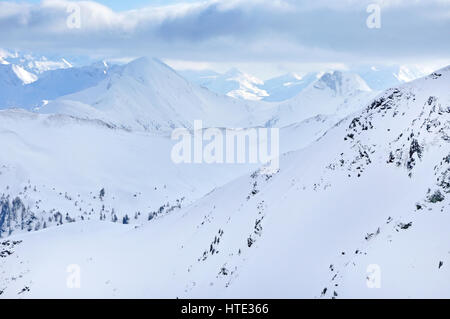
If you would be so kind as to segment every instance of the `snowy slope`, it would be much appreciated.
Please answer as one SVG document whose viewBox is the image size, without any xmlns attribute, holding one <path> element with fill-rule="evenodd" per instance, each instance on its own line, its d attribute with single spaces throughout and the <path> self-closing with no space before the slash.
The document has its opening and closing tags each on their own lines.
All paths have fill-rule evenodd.
<svg viewBox="0 0 450 319">
<path fill-rule="evenodd" d="M 409 82 L 424 76 L 432 72 L 430 69 L 413 65 L 409 66 L 405 65 L 372 65 L 370 66 L 360 66 L 356 67 L 352 70 L 360 75 L 373 90 L 382 90 L 405 83 Z"/>
<path fill-rule="evenodd" d="M 356 74 L 337 71 L 330 73 L 325 73 L 322 77 L 311 84 L 297 95 L 291 99 L 278 104 L 277 108 L 273 112 L 268 122 L 270 125 L 283 126 L 298 122 L 310 117 L 320 114 L 328 115 L 339 114 L 342 119 L 347 115 L 359 110 L 361 106 L 375 96 L 377 92 L 372 91 L 362 79 Z"/>
<path fill-rule="evenodd" d="M 0 66 L 0 79 L 2 82 L 2 86 L 5 91 L 8 86 L 15 87 L 23 86 L 34 82 L 37 80 L 37 76 L 27 71 L 18 65 L 6 63 L 2 63 Z"/>
<path fill-rule="evenodd" d="M 220 297 L 321 297 L 406 297 L 448 296 L 450 292 L 446 283 L 450 275 L 448 268 L 441 267 L 449 262 L 448 248 L 443 243 L 448 242 L 448 232 L 440 225 L 448 223 L 449 201 L 443 198 L 449 190 L 449 102 L 450 67 L 429 77 L 400 88 L 389 90 L 372 103 L 359 115 L 350 117 L 331 130 L 316 144 L 300 152 L 285 156 L 279 173 L 271 177 L 257 174 L 232 184 L 221 194 L 197 205 L 205 210 L 192 209 L 190 213 L 200 218 L 214 202 L 214 216 L 224 233 L 219 245 L 213 247 L 220 252 L 204 262 L 209 266 L 195 265 L 198 269 L 188 282 L 196 282 L 186 296 L 203 296 L 212 290 Z M 366 268 L 372 264 L 380 265 L 382 285 L 380 289 L 368 289 L 366 282 Z M 237 213 L 227 213 L 231 207 L 217 204 L 227 194 L 234 199 L 240 194 L 242 201 L 230 209 Z M 210 269 L 211 277 L 204 279 L 205 269 Z M 410 278 L 419 278 L 419 284 Z M 213 289 L 208 282 L 214 282 Z"/>
<path fill-rule="evenodd" d="M 3 242 L 0 281 L 1 296 L 12 297 L 242 297 L 322 297 L 329 298 L 352 297 L 450 297 L 448 282 L 450 275 L 448 246 L 449 234 L 446 225 L 450 222 L 449 209 L 450 162 L 449 158 L 450 112 L 450 66 L 416 81 L 385 91 L 360 111 L 341 121 L 320 139 L 305 149 L 283 155 L 279 173 L 267 176 L 259 171 L 241 177 L 219 188 L 188 206 L 156 218 L 138 228 L 108 223 L 75 223 L 34 233 L 13 236 Z M 380 268 L 381 285 L 379 289 L 368 289 L 367 282 L 369 264 Z M 80 266 L 80 289 L 68 289 L 68 265 Z M 46 247 L 44 259 L 41 247 Z"/>
<path fill-rule="evenodd" d="M 7 106 L 11 106 L 13 107 L 18 106 L 17 100 L 23 91 L 25 86 L 26 85 L 36 81 L 37 77 L 35 75 L 28 72 L 19 66 L 14 64 L 4 63 L 0 65 L 0 109 Z"/>
<path fill-rule="evenodd" d="M 131 223 L 141 223 L 149 218 L 178 208 L 183 203 L 189 202 L 225 183 L 256 168 L 258 164 L 176 165 L 170 159 L 171 150 L 176 141 L 171 141 L 169 132 L 156 134 L 130 131 L 96 119 L 82 119 L 65 115 L 42 115 L 19 110 L 0 111 L 0 142 L 7 151 L 0 156 L 0 237 L 8 236 L 17 232 L 34 231 L 69 222 L 88 220 L 103 220 L 121 222 L 125 216 L 132 218 Z M 305 147 L 322 135 L 337 120 L 331 117 L 318 116 L 281 129 L 281 152 L 287 152 Z M 100 195 L 102 188 L 107 194 Z"/>
<path fill-rule="evenodd" d="M 207 70 L 201 71 L 192 71 L 194 70 L 181 71 L 180 74 L 191 82 L 206 88 L 213 92 L 244 100 L 260 100 L 269 96 L 268 92 L 263 88 L 264 82 L 256 77 L 240 71 L 235 68 L 233 68 L 224 74 L 220 74 L 216 72 Z"/>
<path fill-rule="evenodd" d="M 294 97 L 307 87 L 313 82 L 317 80 L 318 73 L 309 73 L 303 76 L 298 75 L 294 73 L 290 73 L 283 75 L 270 79 L 264 82 L 263 86 L 260 87 L 265 90 L 269 94 L 263 100 L 270 102 L 278 102 L 287 100 Z"/>
<path fill-rule="evenodd" d="M 152 134 L 131 132 L 118 128 L 97 120 L 86 120 L 60 115 L 40 115 L 18 110 L 0 111 L 0 142 L 3 148 L 9 151 L 0 153 L 0 237 L 4 237 L 16 232 L 36 230 L 69 222 L 84 220 L 104 220 L 121 222 L 125 214 L 131 219 L 130 223 L 141 223 L 151 218 L 153 213 L 160 214 L 200 197 L 215 188 L 255 168 L 256 165 L 203 165 L 174 164 L 171 159 L 171 151 L 175 141 L 170 140 L 170 136 L 156 136 Z M 103 196 L 99 196 L 102 189 L 107 193 Z"/>
</svg>

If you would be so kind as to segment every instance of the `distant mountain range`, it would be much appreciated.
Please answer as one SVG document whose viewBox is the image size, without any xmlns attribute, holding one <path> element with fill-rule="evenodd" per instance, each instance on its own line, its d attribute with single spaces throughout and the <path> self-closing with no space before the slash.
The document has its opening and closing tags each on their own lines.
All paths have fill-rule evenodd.
<svg viewBox="0 0 450 319">
<path fill-rule="evenodd" d="M 67 59 L 60 57 L 50 57 L 9 51 L 0 49 L 0 109 L 15 107 L 29 109 L 40 107 L 57 98 L 78 92 L 85 89 L 96 86 L 109 75 L 120 70 L 123 67 L 102 61 L 88 64 L 82 64 L 87 61 L 73 56 L 74 60 L 79 60 L 76 66 Z M 179 74 L 193 84 L 206 88 L 212 92 L 240 100 L 273 102 L 277 103 L 290 100 L 321 78 L 325 74 L 332 74 L 333 71 L 318 71 L 302 75 L 290 73 L 264 81 L 234 68 L 223 74 L 210 70 L 195 71 L 191 70 L 178 71 Z M 408 82 L 431 72 L 414 66 L 381 66 L 358 66 L 342 73 L 358 75 L 372 91 L 379 91 L 399 84 Z"/>
<path fill-rule="evenodd" d="M 222 94 L 226 94 L 233 97 L 252 100 L 262 100 L 270 102 L 279 102 L 287 100 L 295 96 L 319 78 L 325 73 L 330 73 L 330 70 L 320 70 L 302 75 L 291 73 L 283 75 L 264 81 L 248 74 L 242 72 L 236 69 L 233 69 L 223 74 L 208 70 L 200 71 L 180 71 L 180 73 L 190 81 L 199 85 L 207 88 L 214 92 Z M 408 82 L 428 74 L 433 71 L 415 66 L 385 66 L 378 65 L 374 66 L 360 66 L 350 69 L 345 72 L 358 74 L 367 84 L 372 90 L 379 91 L 397 85 Z"/>
<path fill-rule="evenodd" d="M 72 67 L 73 65 L 66 60 L 65 58 L 53 56 L 35 55 L 31 53 L 7 50 L 0 48 L 0 64 L 12 64 L 17 65 L 31 73 L 36 74 L 40 74 L 47 71 Z"/>
</svg>

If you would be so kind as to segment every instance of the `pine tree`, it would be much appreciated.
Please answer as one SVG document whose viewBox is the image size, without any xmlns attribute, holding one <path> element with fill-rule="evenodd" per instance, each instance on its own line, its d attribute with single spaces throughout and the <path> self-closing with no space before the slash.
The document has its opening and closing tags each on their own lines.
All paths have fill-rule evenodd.
<svg viewBox="0 0 450 319">
<path fill-rule="evenodd" d="M 103 187 L 100 191 L 99 196 L 100 200 L 102 200 L 102 202 L 105 195 L 105 190 Z"/>
</svg>

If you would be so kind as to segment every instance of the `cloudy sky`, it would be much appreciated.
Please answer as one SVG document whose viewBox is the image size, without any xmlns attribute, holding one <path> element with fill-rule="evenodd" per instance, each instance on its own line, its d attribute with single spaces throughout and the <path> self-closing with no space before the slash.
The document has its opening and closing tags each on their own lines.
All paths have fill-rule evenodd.
<svg viewBox="0 0 450 319">
<path fill-rule="evenodd" d="M 0 1 L 0 48 L 85 55 L 93 57 L 128 58 L 146 55 L 158 57 L 179 68 L 226 68 L 232 65 L 241 67 L 261 76 L 301 68 L 306 71 L 319 65 L 329 65 L 336 68 L 355 63 L 396 63 L 441 64 L 450 61 L 450 0 L 240 0 L 165 0 L 106 0 L 100 1 L 31 0 L 27 1 Z M 378 19 L 372 5 L 377 4 L 380 11 L 380 27 L 368 28 L 367 19 Z"/>
</svg>

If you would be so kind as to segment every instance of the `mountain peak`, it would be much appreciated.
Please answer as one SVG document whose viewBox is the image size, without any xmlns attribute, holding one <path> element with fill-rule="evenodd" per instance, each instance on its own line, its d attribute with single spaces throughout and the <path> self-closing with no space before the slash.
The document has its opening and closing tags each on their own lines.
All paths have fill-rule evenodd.
<svg viewBox="0 0 450 319">
<path fill-rule="evenodd" d="M 328 72 L 322 75 L 319 79 L 313 86 L 319 89 L 323 89 L 328 88 L 335 92 L 336 94 L 345 95 L 351 92 L 358 91 L 372 91 L 365 81 L 357 74 L 336 70 L 332 72 Z"/>
<path fill-rule="evenodd" d="M 0 66 L 2 70 L 2 80 L 14 85 L 24 85 L 32 83 L 37 80 L 37 76 L 27 71 L 18 65 L 14 64 L 2 63 Z"/>
<path fill-rule="evenodd" d="M 338 71 L 334 71 L 333 73 L 326 73 L 318 80 L 334 91 L 337 91 L 338 89 L 342 84 L 342 79 L 343 75 L 342 72 Z"/>
<path fill-rule="evenodd" d="M 142 57 L 132 61 L 124 67 L 124 74 L 137 78 L 144 79 L 153 79 L 160 74 L 168 71 L 172 73 L 177 74 L 173 69 L 160 60 L 156 58 Z"/>
</svg>

